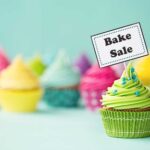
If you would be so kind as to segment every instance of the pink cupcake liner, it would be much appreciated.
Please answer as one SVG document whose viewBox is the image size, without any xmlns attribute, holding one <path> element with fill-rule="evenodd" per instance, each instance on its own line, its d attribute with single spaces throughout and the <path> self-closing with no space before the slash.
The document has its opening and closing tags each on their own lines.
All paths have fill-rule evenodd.
<svg viewBox="0 0 150 150">
<path fill-rule="evenodd" d="M 102 107 L 102 105 L 100 101 L 101 97 L 105 92 L 106 91 L 100 90 L 81 90 L 81 94 L 82 98 L 84 101 L 86 108 L 92 111 L 94 111 Z"/>
</svg>

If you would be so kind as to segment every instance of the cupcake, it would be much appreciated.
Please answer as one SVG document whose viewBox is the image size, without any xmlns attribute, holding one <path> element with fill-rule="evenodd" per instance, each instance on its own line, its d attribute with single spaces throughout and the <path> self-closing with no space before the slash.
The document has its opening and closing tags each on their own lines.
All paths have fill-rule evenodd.
<svg viewBox="0 0 150 150">
<path fill-rule="evenodd" d="M 60 51 L 54 61 L 48 68 L 45 72 L 41 79 L 41 82 L 43 86 L 45 89 L 45 93 L 43 98 L 46 103 L 50 106 L 67 107 L 74 107 L 78 105 L 78 103 L 80 95 L 78 89 L 80 78 L 79 72 L 76 71 L 72 66 L 65 52 L 64 51 Z"/>
<path fill-rule="evenodd" d="M 10 63 L 8 59 L 4 53 L 2 49 L 0 49 L 0 71 L 1 71 L 6 68 L 9 64 Z"/>
<path fill-rule="evenodd" d="M 36 106 L 40 99 L 42 95 L 42 90 L 40 87 L 39 82 L 36 77 L 24 63 L 21 57 L 16 57 L 12 63 L 12 64 L 7 67 L 6 69 L 1 72 L 0 79 L 0 102 L 1 106 L 4 111 L 13 112 L 31 112 L 36 110 Z"/>
<path fill-rule="evenodd" d="M 150 86 L 150 68 L 149 70 L 150 66 L 150 55 L 149 55 L 145 57 L 140 58 L 142 59 L 137 60 L 136 64 L 135 62 L 135 67 L 137 74 L 139 78 L 142 82 L 144 85 L 149 86 Z"/>
<path fill-rule="evenodd" d="M 115 81 L 112 87 L 108 88 L 108 89 L 107 93 L 103 96 L 102 97 L 102 102 L 103 108 L 100 109 L 101 114 L 105 129 L 108 136 L 126 138 L 137 138 L 150 136 L 150 92 L 148 88 L 144 86 L 138 78 L 134 69 L 131 63 L 129 63 L 126 69 L 120 79 Z"/>
<path fill-rule="evenodd" d="M 98 65 L 94 65 L 89 69 L 81 79 L 80 89 L 81 95 L 85 103 L 86 107 L 90 109 L 90 110 L 94 110 L 101 107 L 101 102 L 98 100 L 100 99 L 102 94 L 106 91 L 108 87 L 112 85 L 115 79 L 116 81 L 117 77 L 115 73 L 111 67 L 101 68 L 100 69 Z"/>
<path fill-rule="evenodd" d="M 78 69 L 81 75 L 82 75 L 91 67 L 91 63 L 89 59 L 86 54 L 82 54 L 75 62 L 74 66 Z"/>
<path fill-rule="evenodd" d="M 111 66 L 112 68 L 116 73 L 119 78 L 120 78 L 124 70 L 124 64 L 122 63 L 120 64 L 119 64 Z"/>
<path fill-rule="evenodd" d="M 43 62 L 40 56 L 38 55 L 35 56 L 35 57 L 30 60 L 29 60 L 28 64 L 29 68 L 33 71 L 33 73 L 39 77 L 40 76 L 43 74 L 46 68 L 46 66 Z"/>
</svg>

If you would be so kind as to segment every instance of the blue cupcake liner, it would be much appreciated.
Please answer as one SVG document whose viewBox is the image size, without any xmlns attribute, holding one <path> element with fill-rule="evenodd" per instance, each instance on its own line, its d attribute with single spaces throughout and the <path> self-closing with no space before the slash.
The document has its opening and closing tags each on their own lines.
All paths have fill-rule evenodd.
<svg viewBox="0 0 150 150">
<path fill-rule="evenodd" d="M 78 90 L 68 89 L 45 89 L 45 90 L 44 94 L 43 99 L 47 104 L 48 106 L 61 107 L 77 107 L 78 105 L 79 100 L 80 96 L 80 94 Z"/>
</svg>

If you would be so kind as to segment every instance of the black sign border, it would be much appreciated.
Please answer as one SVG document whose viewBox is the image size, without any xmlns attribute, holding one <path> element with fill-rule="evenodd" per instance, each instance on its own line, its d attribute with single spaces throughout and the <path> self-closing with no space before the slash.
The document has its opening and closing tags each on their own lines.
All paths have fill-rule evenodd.
<svg viewBox="0 0 150 150">
<path fill-rule="evenodd" d="M 96 57 L 96 58 L 98 62 L 99 67 L 102 68 L 115 65 L 120 64 L 128 61 L 123 61 L 110 65 L 102 67 L 99 62 L 97 55 L 96 50 L 94 46 L 94 44 L 92 38 L 94 36 L 95 36 L 109 32 L 120 29 L 126 27 L 137 24 L 139 24 L 142 34 L 144 41 L 145 46 L 147 51 L 147 54 L 142 56 L 131 59 L 129 60 L 132 60 L 140 58 L 146 56 L 150 55 L 149 54 L 148 48 L 146 42 L 144 35 L 144 33 L 142 29 L 141 24 L 140 22 L 135 22 L 137 23 L 134 23 L 120 27 L 113 29 L 103 32 L 95 34 L 90 36 L 91 38 L 92 43 Z"/>
</svg>

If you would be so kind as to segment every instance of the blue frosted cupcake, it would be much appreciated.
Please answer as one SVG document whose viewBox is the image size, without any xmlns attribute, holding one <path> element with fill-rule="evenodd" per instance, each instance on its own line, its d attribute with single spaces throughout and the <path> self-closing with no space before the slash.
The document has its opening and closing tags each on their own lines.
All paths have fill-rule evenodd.
<svg viewBox="0 0 150 150">
<path fill-rule="evenodd" d="M 53 63 L 48 67 L 44 74 L 41 78 L 41 82 L 45 90 L 45 93 L 43 98 L 46 103 L 50 106 L 61 107 L 74 107 L 78 106 L 78 103 L 80 96 L 78 88 L 80 80 L 80 75 L 72 66 L 65 52 L 64 51 L 60 51 L 57 56 Z"/>
</svg>

